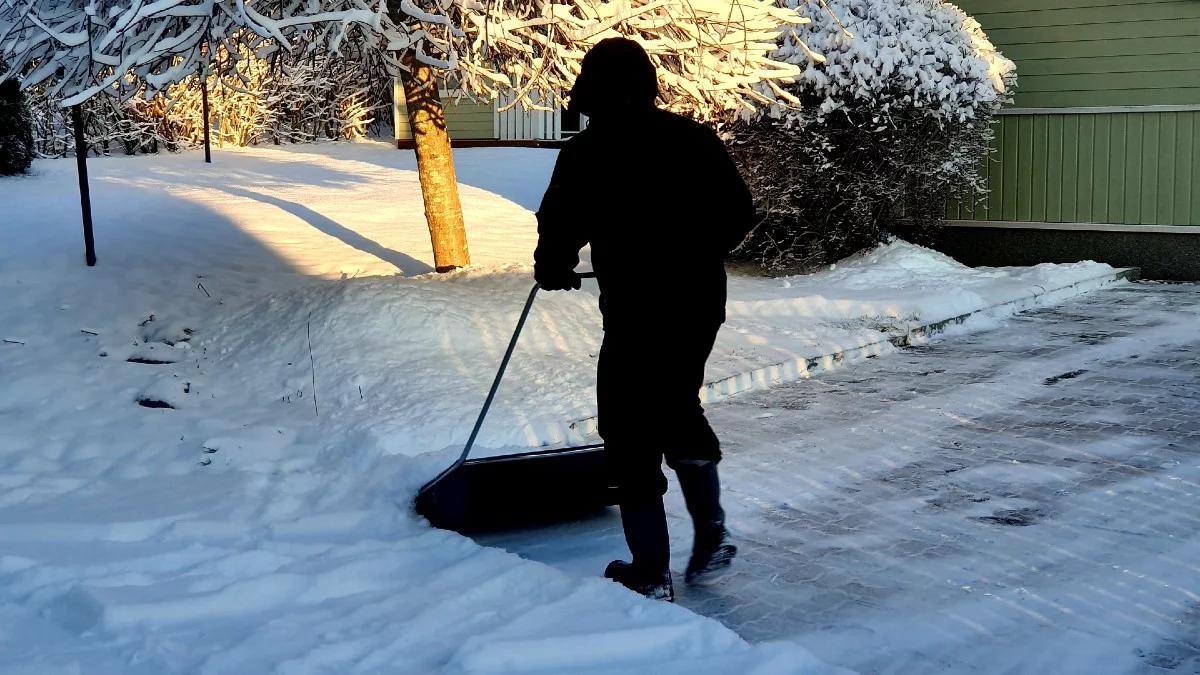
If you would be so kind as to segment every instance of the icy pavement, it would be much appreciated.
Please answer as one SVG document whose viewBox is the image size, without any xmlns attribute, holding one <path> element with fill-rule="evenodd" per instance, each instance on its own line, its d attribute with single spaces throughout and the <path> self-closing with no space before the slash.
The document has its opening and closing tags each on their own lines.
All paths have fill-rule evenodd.
<svg viewBox="0 0 1200 675">
<path fill-rule="evenodd" d="M 1133 284 L 1013 318 L 993 329 L 940 340 L 792 385 L 735 399 L 711 408 L 711 417 L 726 446 L 723 476 L 730 519 L 742 550 L 734 573 L 709 590 L 681 589 L 679 604 L 720 620 L 749 640 L 792 638 L 828 662 L 868 673 L 1200 673 L 1200 326 L 1200 286 Z M 481 538 L 481 543 L 499 546 L 579 575 L 593 575 L 623 550 L 618 523 L 611 513 L 580 524 Z M 686 513 L 674 487 L 668 497 L 676 568 L 682 568 L 690 543 Z"/>
</svg>

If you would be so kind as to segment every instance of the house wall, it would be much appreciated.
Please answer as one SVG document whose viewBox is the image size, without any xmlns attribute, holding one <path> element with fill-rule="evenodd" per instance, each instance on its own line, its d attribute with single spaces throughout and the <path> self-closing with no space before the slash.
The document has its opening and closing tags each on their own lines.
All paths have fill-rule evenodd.
<svg viewBox="0 0 1200 675">
<path fill-rule="evenodd" d="M 1200 104 L 1200 0 L 961 0 L 955 4 L 980 21 L 990 38 L 1011 59 L 1017 62 L 1020 84 L 1014 105 L 1020 107 L 1138 106 Z"/>
<path fill-rule="evenodd" d="M 984 167 L 990 194 L 979 206 L 952 206 L 948 215 L 955 220 L 1142 225 L 1200 225 L 1200 112 L 1181 111 L 1163 112 L 1146 111 L 1090 114 L 1060 114 L 1048 113 L 1001 116 L 996 126 L 995 153 Z"/>
<path fill-rule="evenodd" d="M 464 97 L 456 101 L 450 97 L 444 97 L 443 101 L 445 109 L 447 127 L 451 139 L 488 139 L 495 138 L 493 107 L 491 103 L 478 103 Z M 399 140 L 407 140 L 412 138 L 407 116 L 402 85 L 396 79 L 393 92 L 395 104 L 393 109 L 395 138 Z"/>
<path fill-rule="evenodd" d="M 511 105 L 512 97 L 502 95 L 497 103 L 497 112 L 495 118 L 495 138 L 507 140 L 535 139 L 552 140 L 561 138 L 561 113 L 557 110 L 531 110 L 519 105 Z"/>
<path fill-rule="evenodd" d="M 1161 225 L 1200 225 L 1200 117 L 1200 0 L 961 0 L 955 3 L 978 20 L 995 44 L 1018 65 L 1019 84 L 1014 105 L 997 123 L 996 151 L 985 168 L 992 193 L 979 208 L 951 207 L 950 218 L 968 221 L 1004 221 L 1024 223 L 1087 223 L 1136 226 Z"/>
</svg>

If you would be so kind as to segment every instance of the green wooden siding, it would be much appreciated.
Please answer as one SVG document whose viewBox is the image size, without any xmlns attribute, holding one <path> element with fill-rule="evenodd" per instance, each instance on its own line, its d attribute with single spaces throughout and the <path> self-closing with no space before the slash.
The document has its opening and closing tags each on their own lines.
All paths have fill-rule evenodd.
<svg viewBox="0 0 1200 675">
<path fill-rule="evenodd" d="M 951 206 L 950 218 L 968 220 L 1137 225 L 1200 225 L 1200 153 L 1200 0 L 961 0 L 955 3 L 977 19 L 1000 50 L 1017 63 L 1019 81 L 1012 114 L 997 119 L 994 153 L 984 164 L 990 195 L 977 206 Z M 1165 111 L 1149 106 L 1175 106 Z M 1099 109 L 1083 112 L 1064 108 Z"/>
<path fill-rule="evenodd" d="M 1002 116 L 996 126 L 995 154 L 984 164 L 990 194 L 978 207 L 951 206 L 950 219 L 1063 223 L 1095 223 L 1141 225 L 1200 225 L 1200 112 L 1132 112 L 1097 114 L 1039 114 Z"/>
<path fill-rule="evenodd" d="M 1200 0 L 962 0 L 956 3 L 980 22 L 994 43 L 1010 58 L 1018 63 L 1019 84 L 1014 105 L 1021 108 L 1200 104 Z"/>
<path fill-rule="evenodd" d="M 488 139 L 495 138 L 493 106 L 489 103 L 477 103 L 465 98 L 456 101 L 452 99 L 444 100 L 447 128 L 452 139 Z M 403 101 L 403 90 L 397 81 L 394 87 L 394 93 L 396 104 L 394 112 L 395 139 L 408 139 L 412 137 L 408 123 L 406 108 Z"/>
</svg>

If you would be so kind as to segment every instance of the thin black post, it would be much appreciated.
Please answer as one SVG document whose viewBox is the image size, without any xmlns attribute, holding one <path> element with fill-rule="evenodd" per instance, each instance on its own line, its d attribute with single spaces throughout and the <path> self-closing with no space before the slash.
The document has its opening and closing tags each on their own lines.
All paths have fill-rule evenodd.
<svg viewBox="0 0 1200 675">
<path fill-rule="evenodd" d="M 200 72 L 200 82 L 202 98 L 203 131 L 205 162 L 211 164 L 210 125 L 210 117 L 207 84 L 207 80 L 202 64 Z"/>
<path fill-rule="evenodd" d="M 71 107 L 75 141 L 75 148 L 83 224 L 86 264 L 93 267 L 96 263 L 89 184 L 86 163 L 87 147 L 82 108 L 81 104 Z"/>
</svg>

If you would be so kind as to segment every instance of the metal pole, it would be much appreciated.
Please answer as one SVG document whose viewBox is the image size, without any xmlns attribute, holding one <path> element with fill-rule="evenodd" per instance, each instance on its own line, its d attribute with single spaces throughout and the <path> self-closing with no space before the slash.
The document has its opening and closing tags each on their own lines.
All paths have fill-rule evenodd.
<svg viewBox="0 0 1200 675">
<path fill-rule="evenodd" d="M 87 147 L 82 108 L 80 104 L 71 108 L 74 131 L 75 149 L 81 204 L 85 249 L 85 259 L 88 266 L 95 266 L 96 260 L 89 186 L 86 162 Z"/>
<path fill-rule="evenodd" d="M 207 82 L 203 65 L 201 65 L 200 72 L 200 82 L 202 97 L 203 131 L 205 162 L 211 164 L 210 123 L 210 117 L 208 97 Z"/>
</svg>

